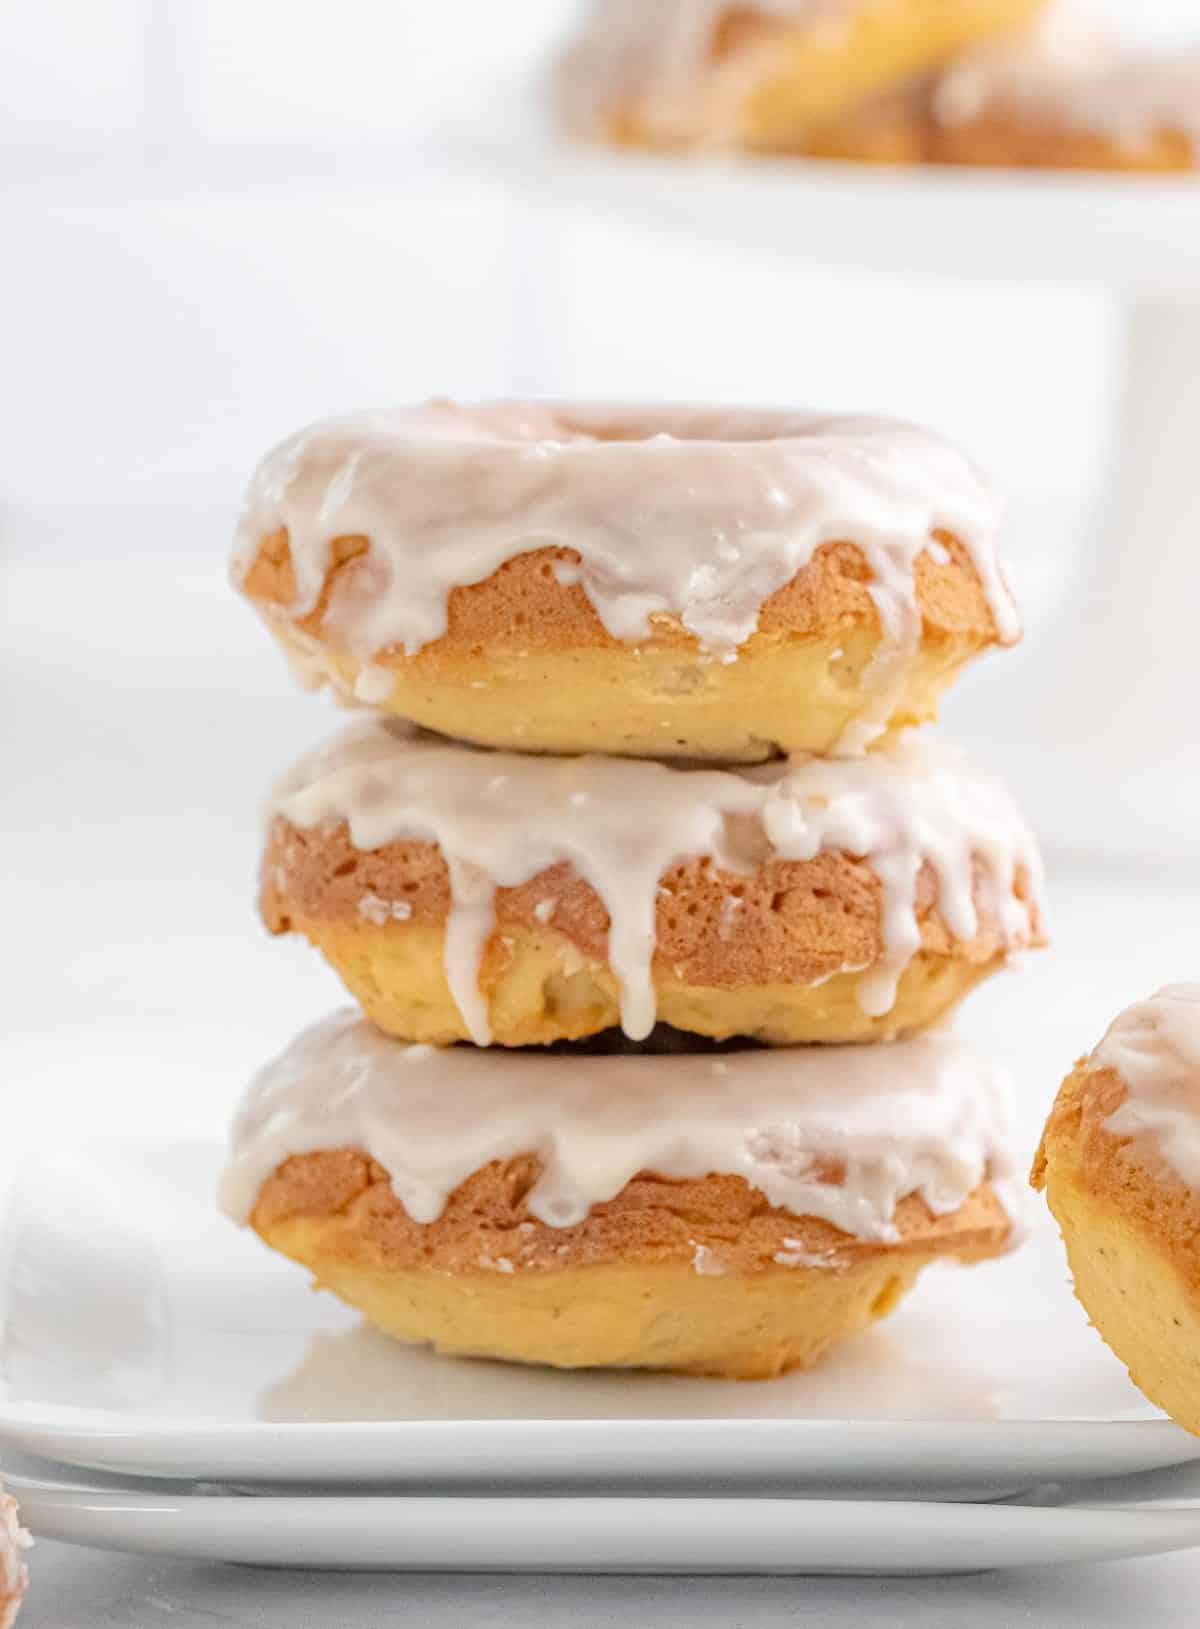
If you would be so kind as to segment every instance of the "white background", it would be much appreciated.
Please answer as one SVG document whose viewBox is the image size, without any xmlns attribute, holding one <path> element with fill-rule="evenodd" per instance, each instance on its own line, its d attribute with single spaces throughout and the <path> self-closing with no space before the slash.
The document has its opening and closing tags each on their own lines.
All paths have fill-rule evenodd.
<svg viewBox="0 0 1200 1629">
<path fill-rule="evenodd" d="M 10 1114 L 5 1147 L 108 1128 L 212 1132 L 251 1066 L 337 997 L 335 983 L 303 946 L 268 944 L 251 916 L 257 800 L 269 775 L 330 722 L 324 706 L 291 694 L 280 662 L 220 581 L 233 512 L 248 470 L 267 445 L 314 415 L 434 393 L 670 395 L 868 407 L 923 418 L 964 442 L 1040 525 L 1009 544 L 1033 586 L 1052 579 L 1103 468 L 1115 315 L 1105 299 L 1082 291 L 918 284 L 776 262 L 730 243 L 719 250 L 534 204 L 449 160 L 436 139 L 441 122 L 487 107 L 492 87 L 528 70 L 574 15 L 568 0 L 344 0 L 0 0 L 0 722 L 5 946 L 0 1022 Z M 405 1610 L 413 1622 L 637 1622 L 790 1623 L 1000 1624 L 1191 1623 L 1191 1560 L 948 1586 L 544 1581 L 341 1582 L 64 1557 L 47 1544 L 39 1551 L 28 1629 L 209 1624 L 376 1625 Z M 1186 969 L 1194 918 L 1173 886 L 1125 876 L 1109 907 L 1064 878 L 1057 948 L 1022 981 L 1003 981 L 972 1004 L 972 1030 L 1028 1057 L 1030 1022 L 1044 1023 L 1037 1064 L 1020 1079 L 1029 1135 L 1058 1075 L 1120 1001 Z M 1127 1 L 1119 10 L 1143 28 L 1196 27 L 1195 0 Z"/>
</svg>

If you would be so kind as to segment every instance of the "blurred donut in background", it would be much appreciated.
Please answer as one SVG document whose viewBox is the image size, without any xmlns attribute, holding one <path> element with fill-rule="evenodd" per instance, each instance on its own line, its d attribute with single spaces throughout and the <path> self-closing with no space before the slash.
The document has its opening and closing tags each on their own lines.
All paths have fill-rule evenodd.
<svg viewBox="0 0 1200 1629">
<path fill-rule="evenodd" d="M 1078 1297 L 1100 1335 L 1127 1367 L 1133 1380 L 1146 1396 L 1188 1429 L 1200 1434 L 1200 984 L 1170 986 L 1119 1014 L 1096 1049 L 1078 1063 L 1061 1088 L 1046 1125 L 1033 1170 L 1034 1186 L 1044 1191 L 1064 1239 Z"/>
</svg>

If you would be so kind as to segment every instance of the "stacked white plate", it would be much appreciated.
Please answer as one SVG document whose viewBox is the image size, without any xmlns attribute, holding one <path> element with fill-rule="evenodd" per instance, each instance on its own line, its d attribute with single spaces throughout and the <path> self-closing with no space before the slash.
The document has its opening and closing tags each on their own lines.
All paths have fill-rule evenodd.
<svg viewBox="0 0 1200 1629">
<path fill-rule="evenodd" d="M 429 1569 L 738 1572 L 928 1572 L 1145 1555 L 1200 1544 L 1200 1443 L 1150 1410 L 1064 1290 L 1061 1250 L 1046 1225 L 1017 1257 L 979 1269 L 934 1271 L 895 1319 L 850 1343 L 816 1372 L 755 1385 L 630 1374 L 568 1374 L 438 1357 L 367 1331 L 331 1297 L 310 1295 L 300 1273 L 224 1222 L 212 1202 L 221 1153 L 217 1146 L 109 1141 L 54 1155 L 25 1169 L 3 1235 L 0 1429 L 7 1471 L 34 1534 L 120 1550 L 271 1564 Z"/>
</svg>

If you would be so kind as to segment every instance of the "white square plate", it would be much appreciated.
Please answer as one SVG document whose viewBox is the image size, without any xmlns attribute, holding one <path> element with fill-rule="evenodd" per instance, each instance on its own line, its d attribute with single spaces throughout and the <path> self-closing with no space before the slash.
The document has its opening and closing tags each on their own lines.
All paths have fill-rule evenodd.
<svg viewBox="0 0 1200 1629">
<path fill-rule="evenodd" d="M 1200 1457 L 1200 1443 L 1150 1409 L 1093 1331 L 1070 1293 L 1060 1243 L 1044 1219 L 1020 1253 L 977 1269 L 935 1268 L 894 1318 L 846 1344 L 813 1373 L 753 1384 L 614 1372 L 567 1373 L 438 1356 L 373 1333 L 330 1296 L 311 1294 L 301 1272 L 228 1223 L 214 1207 L 221 1152 L 216 1145 L 106 1139 L 28 1162 L 13 1193 L 0 1268 L 0 1433 L 25 1450 L 84 1467 L 165 1477 L 272 1484 L 341 1483 L 418 1490 L 546 1487 L 821 1492 L 838 1496 L 978 1498 L 1036 1483 L 1153 1468 Z"/>
</svg>

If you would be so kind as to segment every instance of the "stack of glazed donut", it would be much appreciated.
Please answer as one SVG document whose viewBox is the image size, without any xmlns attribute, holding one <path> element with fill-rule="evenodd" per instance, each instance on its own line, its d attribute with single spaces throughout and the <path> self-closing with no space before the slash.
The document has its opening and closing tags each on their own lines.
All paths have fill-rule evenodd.
<svg viewBox="0 0 1200 1629">
<path fill-rule="evenodd" d="M 655 149 L 734 149 L 882 163 L 924 163 L 1160 172 L 1194 170 L 1200 162 L 1200 54 L 1132 51 L 1080 0 L 595 0 L 589 22 L 561 65 L 556 88 L 565 126 L 575 136 Z"/>
<path fill-rule="evenodd" d="M 833 1343 L 888 1312 L 933 1259 L 981 1260 L 1007 1250 L 1015 1236 L 1004 1082 L 937 1023 L 976 982 L 1043 938 L 1038 850 L 1009 794 L 952 750 L 915 733 L 961 666 L 1020 631 L 996 549 L 997 508 L 971 464 L 937 436 L 883 419 L 711 408 L 440 402 L 316 424 L 270 453 L 251 481 L 233 575 L 307 684 L 327 684 L 365 715 L 283 775 L 270 800 L 260 891 L 266 926 L 317 945 L 360 1005 L 311 1027 L 254 1081 L 235 1123 L 225 1207 L 384 1330 L 446 1350 L 572 1367 L 613 1364 L 750 1378 L 811 1364 Z"/>
</svg>

